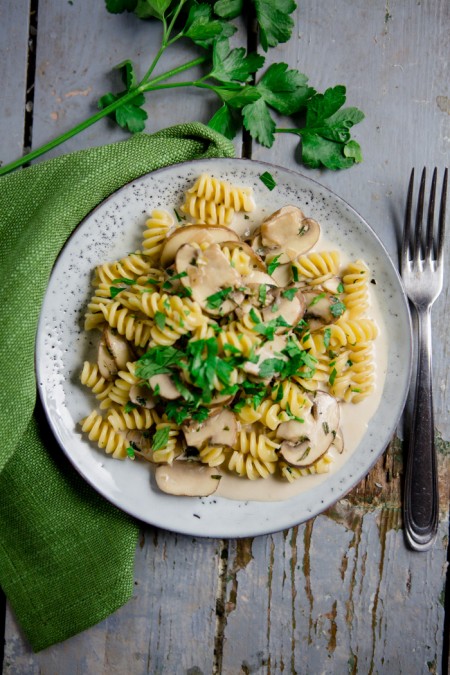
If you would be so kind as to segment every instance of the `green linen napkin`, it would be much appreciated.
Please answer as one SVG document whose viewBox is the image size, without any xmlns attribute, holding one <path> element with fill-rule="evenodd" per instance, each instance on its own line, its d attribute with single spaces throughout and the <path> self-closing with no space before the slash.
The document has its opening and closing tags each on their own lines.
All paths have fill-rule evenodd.
<svg viewBox="0 0 450 675">
<path fill-rule="evenodd" d="M 27 637 L 35 652 L 65 639 L 99 622 L 127 601 L 132 594 L 134 559 L 139 524 L 102 498 L 79 477 L 53 439 L 36 398 L 34 367 L 34 343 L 41 303 L 55 259 L 72 230 L 98 203 L 126 183 L 157 168 L 192 159 L 235 155 L 232 142 L 197 122 L 173 127 L 151 135 L 139 134 L 128 140 L 59 157 L 0 178 L 0 423 L 1 435 L 0 458 L 0 582 Z"/>
</svg>

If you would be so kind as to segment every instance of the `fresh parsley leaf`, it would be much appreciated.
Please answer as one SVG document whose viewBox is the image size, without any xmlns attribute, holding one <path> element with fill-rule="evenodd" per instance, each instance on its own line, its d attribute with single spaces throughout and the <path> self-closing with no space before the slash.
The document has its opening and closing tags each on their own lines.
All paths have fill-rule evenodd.
<svg viewBox="0 0 450 675">
<path fill-rule="evenodd" d="M 220 308 L 221 305 L 228 295 L 233 291 L 233 287 L 228 287 L 216 293 L 211 295 L 206 298 L 207 302 L 207 307 L 212 310 Z"/>
<path fill-rule="evenodd" d="M 259 374 L 261 378 L 267 379 L 272 377 L 276 374 L 280 374 L 283 372 L 285 361 L 281 359 L 275 358 L 263 360 L 259 365 Z"/>
<path fill-rule="evenodd" d="M 166 317 L 162 312 L 158 311 L 155 312 L 154 320 L 156 325 L 160 330 L 164 330 L 166 323 Z"/>
<path fill-rule="evenodd" d="M 304 128 L 298 131 L 302 139 L 302 159 L 304 163 L 313 168 L 317 168 L 321 165 L 333 170 L 347 168 L 362 159 L 359 146 L 353 142 L 345 153 L 345 148 L 351 143 L 350 128 L 364 119 L 364 114 L 359 109 L 352 107 L 341 109 L 346 100 L 346 90 L 344 86 L 339 85 L 335 87 L 327 89 L 324 94 L 315 94 L 306 104 L 306 123 Z"/>
<path fill-rule="evenodd" d="M 344 284 L 341 282 L 340 282 L 337 288 L 337 293 L 341 294 L 344 293 Z"/>
<path fill-rule="evenodd" d="M 324 345 L 326 349 L 328 349 L 330 344 L 331 334 L 331 329 L 328 327 L 324 329 Z"/>
<path fill-rule="evenodd" d="M 162 449 L 166 447 L 169 439 L 170 429 L 169 425 L 156 430 L 152 440 L 152 445 L 151 447 L 152 451 L 156 451 Z"/>
<path fill-rule="evenodd" d="M 237 83 L 235 84 L 230 83 L 228 86 L 215 86 L 211 87 L 220 98 L 232 108 L 237 110 L 244 109 L 247 105 L 257 101 L 262 97 L 254 86 L 250 85 L 246 85 L 243 87 Z"/>
<path fill-rule="evenodd" d="M 283 291 L 281 295 L 291 301 L 292 301 L 296 294 L 297 294 L 298 290 L 297 288 L 290 288 Z"/>
<path fill-rule="evenodd" d="M 329 379 L 329 383 L 332 387 L 334 385 L 337 374 L 337 372 L 336 368 L 333 368 L 330 374 Z"/>
<path fill-rule="evenodd" d="M 126 278 L 124 277 L 120 277 L 122 278 L 117 278 L 112 280 L 112 284 L 121 283 L 128 285 L 134 285 L 137 283 L 135 279 Z"/>
<path fill-rule="evenodd" d="M 236 31 L 236 27 L 226 21 L 212 18 L 212 9 L 210 5 L 204 3 L 198 4 L 190 4 L 188 16 L 183 31 L 183 35 L 189 38 L 195 43 L 201 46 L 206 47 L 210 45 L 215 38 L 222 37 L 229 37 Z"/>
<path fill-rule="evenodd" d="M 269 148 L 273 145 L 275 138 L 274 134 L 276 126 L 275 122 L 271 116 L 268 107 L 263 98 L 259 99 L 243 107 L 242 111 L 243 119 L 243 124 L 252 137 L 264 146 Z"/>
<path fill-rule="evenodd" d="M 134 449 L 130 446 L 126 448 L 126 452 L 128 457 L 133 460 L 135 459 L 135 453 Z"/>
<path fill-rule="evenodd" d="M 111 113 L 109 116 L 117 122 L 122 128 L 126 129 L 132 133 L 142 132 L 145 127 L 145 121 L 148 116 L 146 111 L 141 108 L 145 101 L 145 96 L 141 93 L 135 96 L 132 101 L 123 104 Z M 100 98 L 98 104 L 99 108 L 102 109 L 124 96 L 126 92 L 121 92 L 118 94 L 109 93 Z"/>
<path fill-rule="evenodd" d="M 236 119 L 230 106 L 225 102 L 217 111 L 209 121 L 208 126 L 222 134 L 227 138 L 231 140 L 235 137 L 239 129 L 239 124 Z"/>
<path fill-rule="evenodd" d="M 267 104 L 279 112 L 285 115 L 291 115 L 304 106 L 306 102 L 315 92 L 311 87 L 307 86 L 308 78 L 303 74 L 297 70 L 293 69 L 289 70 L 287 63 L 274 63 L 266 71 L 256 86 L 262 97 Z"/>
<path fill-rule="evenodd" d="M 121 71 L 122 81 L 125 86 L 127 91 L 129 91 L 135 87 L 138 84 L 134 70 L 134 67 L 132 61 L 127 59 L 114 67 Z"/>
<path fill-rule="evenodd" d="M 153 17 L 157 18 L 161 20 L 166 12 L 170 5 L 172 0 L 137 0 L 137 4 L 135 10 L 136 15 L 141 19 L 145 19 Z"/>
<path fill-rule="evenodd" d="M 279 254 L 272 259 L 267 266 L 267 271 L 270 276 L 278 267 L 282 264 L 278 261 L 281 256 L 281 254 Z M 259 178 L 265 182 L 265 180 L 270 180 L 267 177 L 264 181 L 262 177 L 262 176 L 266 175 L 264 174 Z M 272 175 L 268 174 L 272 180 L 273 180 Z"/>
<path fill-rule="evenodd" d="M 132 410 L 137 408 L 138 407 L 137 404 L 134 403 L 130 401 L 129 401 L 125 404 L 124 408 L 124 412 L 126 413 L 130 413 Z"/>
<path fill-rule="evenodd" d="M 259 323 L 253 327 L 253 331 L 259 334 L 263 335 L 268 338 L 269 341 L 273 340 L 275 332 L 278 327 L 291 327 L 282 316 L 279 316 L 274 319 L 268 322 L 263 323 Z"/>
<path fill-rule="evenodd" d="M 264 63 L 264 57 L 254 53 L 246 54 L 245 48 L 237 48 L 231 49 L 227 39 L 221 39 L 215 41 L 213 45 L 213 68 L 209 76 L 221 82 L 226 83 L 236 81 L 244 83 L 248 81 L 252 73 L 256 72 Z"/>
<path fill-rule="evenodd" d="M 299 280 L 298 268 L 293 265 L 292 264 L 291 269 L 293 280 L 294 282 L 298 282 Z"/>
<path fill-rule="evenodd" d="M 326 297 L 326 293 L 324 292 L 322 292 L 315 296 L 308 305 L 308 307 L 312 307 L 313 306 L 320 302 L 320 300 Z"/>
<path fill-rule="evenodd" d="M 261 305 L 264 305 L 266 301 L 267 293 L 267 288 L 266 284 L 261 284 L 259 287 L 258 300 Z"/>
<path fill-rule="evenodd" d="M 142 356 L 137 360 L 136 374 L 139 378 L 146 379 L 150 379 L 153 375 L 167 373 L 171 373 L 171 367 L 175 365 L 179 365 L 184 355 L 181 351 L 170 346 L 157 346 L 151 348 Z"/>
<path fill-rule="evenodd" d="M 340 317 L 345 311 L 346 309 L 345 305 L 338 297 L 334 296 L 331 299 L 330 310 L 331 314 L 336 318 Z"/>
<path fill-rule="evenodd" d="M 260 28 L 260 40 L 262 48 L 267 51 L 269 47 L 275 47 L 277 44 L 287 42 L 291 35 L 294 25 L 293 19 L 289 16 L 296 8 L 296 3 L 292 0 L 254 0 L 257 20 Z"/>
<path fill-rule="evenodd" d="M 242 14 L 244 7 L 244 0 L 218 0 L 214 5 L 214 13 L 221 18 L 229 20 L 233 19 Z"/>
</svg>

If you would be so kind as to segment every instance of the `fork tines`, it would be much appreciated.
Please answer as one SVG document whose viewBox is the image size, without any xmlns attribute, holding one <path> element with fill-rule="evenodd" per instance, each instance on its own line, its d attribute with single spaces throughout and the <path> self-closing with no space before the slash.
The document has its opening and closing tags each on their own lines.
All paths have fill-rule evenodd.
<svg viewBox="0 0 450 675">
<path fill-rule="evenodd" d="M 427 225 L 425 233 L 422 226 L 425 198 L 426 168 L 423 168 L 419 189 L 415 225 L 413 229 L 413 236 L 411 236 L 411 224 L 414 184 L 414 167 L 411 172 L 408 191 L 401 255 L 403 263 L 409 260 L 417 261 L 429 259 L 440 263 L 442 259 L 446 210 L 446 202 L 448 175 L 448 168 L 445 169 L 442 187 L 438 223 L 437 240 L 435 240 L 434 225 L 434 218 L 437 176 L 437 167 L 433 172 L 431 188 L 428 202 Z"/>
</svg>

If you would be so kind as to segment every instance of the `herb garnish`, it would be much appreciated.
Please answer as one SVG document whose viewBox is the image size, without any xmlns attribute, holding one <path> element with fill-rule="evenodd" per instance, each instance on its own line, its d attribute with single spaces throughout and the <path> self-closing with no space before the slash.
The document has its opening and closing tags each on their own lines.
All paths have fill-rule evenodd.
<svg viewBox="0 0 450 675">
<path fill-rule="evenodd" d="M 233 291 L 233 287 L 229 287 L 211 295 L 206 298 L 207 302 L 207 307 L 210 309 L 218 309 L 229 294 Z"/>
<path fill-rule="evenodd" d="M 168 443 L 170 431 L 170 426 L 166 426 L 156 430 L 156 431 L 153 437 L 152 442 L 151 450 L 155 452 L 156 451 L 162 449 L 166 447 Z"/>
<path fill-rule="evenodd" d="M 270 276 L 280 264 L 278 261 L 281 256 L 281 254 L 280 254 L 276 256 L 268 263 L 267 267 L 267 271 Z"/>
<path fill-rule="evenodd" d="M 260 179 L 269 190 L 271 191 L 275 188 L 277 184 L 272 175 L 268 172 L 265 172 L 259 176 Z"/>
<path fill-rule="evenodd" d="M 273 63 L 260 74 L 265 62 L 263 55 L 230 46 L 229 39 L 238 28 L 231 22 L 247 12 L 247 4 L 240 0 L 219 0 L 214 3 L 183 0 L 106 0 L 106 9 L 112 13 L 133 12 L 141 19 L 153 18 L 162 22 L 161 44 L 155 46 L 156 54 L 149 66 L 138 65 L 145 74 L 139 81 L 133 61 L 126 59 L 114 67 L 121 77 L 123 88 L 116 93 L 108 92 L 98 102 L 99 111 L 52 141 L 0 169 L 0 176 L 40 156 L 105 117 L 111 118 L 121 127 L 131 133 L 143 132 L 148 115 L 144 107 L 146 94 L 162 89 L 193 87 L 214 93 L 219 98 L 219 107 L 209 122 L 210 126 L 232 140 L 243 126 L 252 138 L 266 147 L 272 147 L 277 133 L 292 133 L 301 137 L 301 162 L 314 168 L 322 166 L 332 169 L 346 168 L 362 160 L 359 144 L 351 138 L 350 128 L 364 118 L 363 112 L 353 107 L 345 107 L 346 89 L 342 84 L 329 88 L 322 95 L 308 85 L 308 77 L 285 63 Z M 294 25 L 291 15 L 297 6 L 294 0 L 252 0 L 261 45 L 264 51 L 290 39 Z M 178 66 L 154 77 L 153 73 L 166 49 L 181 39 L 192 41 L 194 49 L 201 48 L 203 53 L 193 52 L 193 58 Z M 303 128 L 277 127 L 271 111 L 305 121 Z M 200 78 L 169 83 L 170 78 L 203 64 L 209 64 Z M 275 186 L 275 181 L 268 171 L 260 177 L 270 190 Z"/>
</svg>

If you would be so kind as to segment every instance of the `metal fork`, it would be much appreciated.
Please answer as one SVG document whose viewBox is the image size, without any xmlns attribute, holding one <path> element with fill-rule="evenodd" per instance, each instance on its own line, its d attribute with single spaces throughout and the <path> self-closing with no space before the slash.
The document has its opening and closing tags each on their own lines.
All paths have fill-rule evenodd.
<svg viewBox="0 0 450 675">
<path fill-rule="evenodd" d="M 437 533 L 439 513 L 437 462 L 434 433 L 431 357 L 432 340 L 431 335 L 431 306 L 442 291 L 443 281 L 443 252 L 445 221 L 448 169 L 445 169 L 440 202 L 437 233 L 434 226 L 434 215 L 436 194 L 437 168 L 434 169 L 428 203 L 426 232 L 423 227 L 426 175 L 424 167 L 420 183 L 414 227 L 411 227 L 414 183 L 414 169 L 412 170 L 409 185 L 401 254 L 401 273 L 407 296 L 416 308 L 418 321 L 417 374 L 413 418 L 410 432 L 404 488 L 404 521 L 406 541 L 414 551 L 427 551 L 433 544 Z"/>
</svg>

